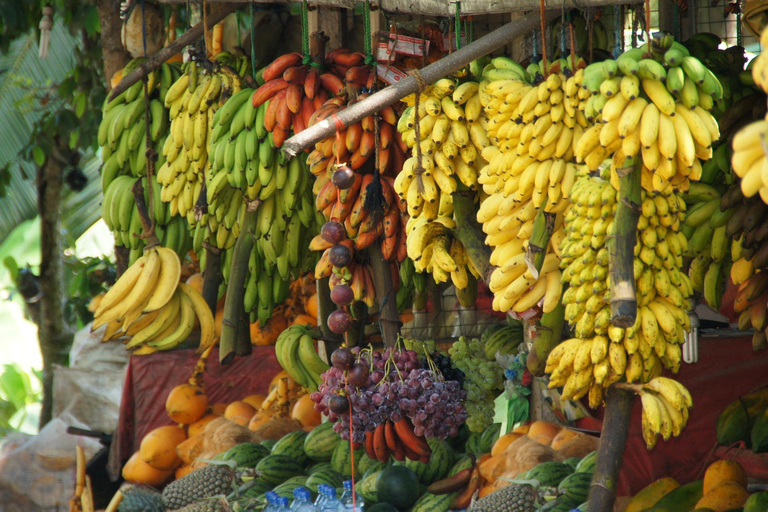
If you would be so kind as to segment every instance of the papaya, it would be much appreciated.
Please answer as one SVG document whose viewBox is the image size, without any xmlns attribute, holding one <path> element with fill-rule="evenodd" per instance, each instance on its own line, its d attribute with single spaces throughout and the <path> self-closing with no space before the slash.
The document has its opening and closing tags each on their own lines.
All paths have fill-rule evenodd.
<svg viewBox="0 0 768 512">
<path fill-rule="evenodd" d="M 746 395 L 728 405 L 719 415 L 716 426 L 717 443 L 727 446 L 742 441 L 751 446 L 751 433 L 757 419 L 768 407 L 768 388 Z"/>
<path fill-rule="evenodd" d="M 710 508 L 715 512 L 725 512 L 731 509 L 742 507 L 748 499 L 749 495 L 745 488 L 735 482 L 727 481 L 716 486 L 703 496 L 696 504 L 696 508 Z"/>
<path fill-rule="evenodd" d="M 657 480 L 647 486 L 640 491 L 631 499 L 626 508 L 625 512 L 640 512 L 653 506 L 664 496 L 681 485 L 673 478 L 669 477 L 665 477 Z"/>
<path fill-rule="evenodd" d="M 765 409 L 755 420 L 750 435 L 751 445 L 753 453 L 764 453 L 768 451 L 768 409 Z"/>
<path fill-rule="evenodd" d="M 703 480 L 698 480 L 679 487 L 669 492 L 660 499 L 651 507 L 646 509 L 644 512 L 679 512 L 689 510 L 693 510 L 698 502 L 703 497 Z"/>
<path fill-rule="evenodd" d="M 706 496 L 714 487 L 726 482 L 734 482 L 745 488 L 747 485 L 747 476 L 743 468 L 737 462 L 729 460 L 718 460 L 709 465 L 705 473 L 703 481 L 703 492 Z"/>
</svg>

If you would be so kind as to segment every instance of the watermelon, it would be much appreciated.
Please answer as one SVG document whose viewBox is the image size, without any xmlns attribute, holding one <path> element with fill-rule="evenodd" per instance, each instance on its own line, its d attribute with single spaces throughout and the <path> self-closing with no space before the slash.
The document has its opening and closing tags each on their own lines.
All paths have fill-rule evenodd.
<svg viewBox="0 0 768 512">
<path fill-rule="evenodd" d="M 304 441 L 308 434 L 301 430 L 297 430 L 286 435 L 276 442 L 271 451 L 271 454 L 276 455 L 284 455 L 292 458 L 302 465 L 308 460 L 304 450 Z"/>
<path fill-rule="evenodd" d="M 454 463 L 449 472 L 448 476 L 452 476 L 465 469 L 471 469 L 474 464 L 473 458 L 466 454 L 462 454 L 455 458 Z"/>
<path fill-rule="evenodd" d="M 271 450 L 276 443 L 278 441 L 270 439 L 266 439 L 262 441 L 261 441 L 260 445 L 261 444 L 271 451 Z"/>
<path fill-rule="evenodd" d="M 573 469 L 566 464 L 558 462 L 543 462 L 528 471 L 526 478 L 538 480 L 541 486 L 556 486 L 569 475 L 573 473 Z"/>
<path fill-rule="evenodd" d="M 480 438 L 479 447 L 481 451 L 480 453 L 487 453 L 491 452 L 492 447 L 499 437 L 501 429 L 501 423 L 494 423 L 483 431 Z"/>
<path fill-rule="evenodd" d="M 379 501 L 389 503 L 399 509 L 407 509 L 416 502 L 419 496 L 417 478 L 413 471 L 404 466 L 390 466 L 379 472 L 376 484 L 376 493 Z"/>
<path fill-rule="evenodd" d="M 387 464 L 376 461 L 376 463 L 368 468 L 363 472 L 361 467 L 361 473 L 363 473 L 362 479 L 364 479 L 371 474 L 378 472 L 382 470 L 390 464 Z"/>
<path fill-rule="evenodd" d="M 397 508 L 387 503 L 377 503 L 368 508 L 366 503 L 366 512 L 398 512 Z"/>
<path fill-rule="evenodd" d="M 572 468 L 575 473 L 575 469 L 581 460 L 580 458 L 576 457 L 571 457 L 562 462 Z"/>
<path fill-rule="evenodd" d="M 318 462 L 311 465 L 306 468 L 306 474 L 311 475 L 316 472 L 328 469 L 332 469 L 331 462 Z"/>
<path fill-rule="evenodd" d="M 458 436 L 452 437 L 448 437 L 447 440 L 452 447 L 453 448 L 458 451 L 464 451 L 464 447 L 469 436 L 471 432 L 465 423 L 460 426 Z"/>
<path fill-rule="evenodd" d="M 472 432 L 468 438 L 466 442 L 464 452 L 469 453 L 476 454 L 487 453 L 482 451 L 481 439 L 482 433 Z"/>
<path fill-rule="evenodd" d="M 311 473 L 305 484 L 312 492 L 317 493 L 319 485 L 326 484 L 334 488 L 342 486 L 343 482 L 343 477 L 332 469 L 329 466 L 328 468 L 319 470 L 313 473 Z"/>
<path fill-rule="evenodd" d="M 410 512 L 445 512 L 449 510 L 450 504 L 456 495 L 456 493 L 453 493 L 441 495 L 436 495 L 429 493 L 425 493 L 419 498 L 410 510 Z"/>
<path fill-rule="evenodd" d="M 421 483 L 428 485 L 447 476 L 453 464 L 453 451 L 450 447 L 447 442 L 437 438 L 431 438 L 427 440 L 432 450 L 429 462 L 425 464 L 418 461 L 408 460 L 404 464 L 414 472 Z"/>
<path fill-rule="evenodd" d="M 303 474 L 303 467 L 290 457 L 282 455 L 269 455 L 260 461 L 255 468 L 261 479 L 274 485 L 280 484 L 291 478 Z"/>
<path fill-rule="evenodd" d="M 232 460 L 241 468 L 254 468 L 259 461 L 270 454 L 270 451 L 264 446 L 258 443 L 243 443 L 233 447 L 222 454 L 221 460 Z"/>
<path fill-rule="evenodd" d="M 356 459 L 355 462 L 356 470 L 359 464 L 359 470 L 361 474 L 365 475 L 372 468 L 382 466 L 378 469 L 383 469 L 383 464 L 376 459 L 372 459 L 365 454 L 359 459 L 360 460 Z"/>
<path fill-rule="evenodd" d="M 274 488 L 273 491 L 277 493 L 280 496 L 289 498 L 289 500 L 293 500 L 293 493 L 296 488 L 303 487 L 305 486 L 307 480 L 307 476 L 297 476 L 289 479 L 283 483 Z"/>
<path fill-rule="evenodd" d="M 318 461 L 330 461 L 334 450 L 341 440 L 341 437 L 333 429 L 333 423 L 327 422 L 316 427 L 304 438 L 304 452 L 310 459 Z"/>
<path fill-rule="evenodd" d="M 589 492 L 589 488 L 592 477 L 592 473 L 582 472 L 576 472 L 565 477 L 558 485 L 558 491 L 571 501 L 576 503 L 572 506 L 576 506 L 586 500 Z M 528 478 L 532 477 L 529 471 Z"/>
<path fill-rule="evenodd" d="M 352 455 L 349 441 L 343 441 L 338 443 L 333 452 L 331 460 L 332 467 L 336 472 L 341 474 L 343 477 L 348 478 L 352 476 Z M 362 449 L 354 451 L 354 461 L 360 461 L 364 452 L 363 448 Z M 355 468 L 355 477 L 356 479 L 361 477 L 360 468 L 356 463 Z"/>
<path fill-rule="evenodd" d="M 273 485 L 259 478 L 256 478 L 243 486 L 244 488 L 241 492 L 240 496 L 250 498 L 256 498 L 273 489 Z"/>
<path fill-rule="evenodd" d="M 578 506 L 580 502 L 572 499 L 567 496 L 562 496 L 549 502 L 539 509 L 537 509 L 541 512 L 569 512 Z"/>
<path fill-rule="evenodd" d="M 366 504 L 378 502 L 377 495 L 377 484 L 379 476 L 382 470 L 372 471 L 366 475 L 356 487 L 357 490 L 363 498 Z"/>
<path fill-rule="evenodd" d="M 576 466 L 574 470 L 575 473 L 579 473 L 583 472 L 591 474 L 594 473 L 597 456 L 597 452 L 594 451 L 584 457 Z"/>
</svg>

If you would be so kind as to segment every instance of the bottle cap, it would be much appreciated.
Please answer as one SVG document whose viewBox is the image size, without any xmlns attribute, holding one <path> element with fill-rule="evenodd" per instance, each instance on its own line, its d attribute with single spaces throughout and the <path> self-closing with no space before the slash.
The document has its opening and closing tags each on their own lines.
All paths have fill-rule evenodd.
<svg viewBox="0 0 768 512">
<path fill-rule="evenodd" d="M 343 482 L 343 487 L 345 491 L 351 491 L 352 489 L 352 481 L 350 480 L 348 480 Z"/>
</svg>

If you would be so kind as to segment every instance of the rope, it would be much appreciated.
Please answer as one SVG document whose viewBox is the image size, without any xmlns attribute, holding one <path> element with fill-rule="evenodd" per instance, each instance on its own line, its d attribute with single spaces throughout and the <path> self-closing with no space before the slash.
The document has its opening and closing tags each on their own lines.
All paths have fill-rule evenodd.
<svg viewBox="0 0 768 512">
<path fill-rule="evenodd" d="M 646 38 L 648 46 L 648 52 L 652 51 L 651 50 L 651 38 L 650 31 L 651 23 L 650 0 L 645 0 L 644 5 L 645 13 L 645 26 Z"/>
<path fill-rule="evenodd" d="M 565 40 L 566 36 L 565 27 L 568 22 L 568 16 L 565 10 L 565 2 L 563 2 L 561 9 L 560 37 L 560 58 L 565 58 L 566 48 Z"/>
<path fill-rule="evenodd" d="M 203 0 L 202 8 L 203 14 L 203 18 L 204 38 L 206 49 L 206 53 L 208 57 L 212 57 L 213 45 L 212 37 L 210 33 L 210 29 L 208 25 L 207 18 L 207 0 Z"/>
<path fill-rule="evenodd" d="M 742 27 L 743 29 L 742 20 L 742 12 L 740 8 L 736 14 L 736 46 L 742 46 Z M 677 23 L 676 26 L 677 29 Z"/>
<path fill-rule="evenodd" d="M 370 12 L 370 5 L 369 0 L 365 0 L 363 20 L 364 22 L 364 42 L 365 64 L 370 66 L 376 62 L 373 54 Z"/>
<path fill-rule="evenodd" d="M 256 52 L 255 41 L 256 34 L 255 31 L 255 10 L 254 5 L 252 2 L 250 5 L 250 19 L 251 17 L 250 26 L 251 50 L 251 56 L 250 54 L 252 73 L 255 79 L 257 71 L 256 66 L 255 50 Z"/>
<path fill-rule="evenodd" d="M 455 25 L 454 32 L 455 30 L 456 48 L 458 51 L 461 47 L 461 22 L 460 18 L 461 12 L 461 5 L 459 0 L 455 4 Z"/>
<path fill-rule="evenodd" d="M 353 438 L 352 409 L 351 402 L 349 405 L 349 417 L 350 439 L 349 438 L 350 446 L 350 456 L 351 470 L 352 492 L 352 497 L 353 511 L 356 511 L 355 475 L 354 460 L 354 442 Z M 346 332 L 345 335 L 346 338 Z"/>
<path fill-rule="evenodd" d="M 545 0 L 540 0 L 540 15 L 541 23 L 542 45 L 542 66 L 541 64 L 542 74 L 546 77 L 547 75 L 547 64 L 546 41 L 546 36 L 545 13 Z"/>
<path fill-rule="evenodd" d="M 593 63 L 593 23 L 591 13 L 591 8 L 588 6 L 585 13 L 586 23 L 588 35 L 589 59 L 589 63 Z"/>
<path fill-rule="evenodd" d="M 242 46 L 241 41 L 241 31 L 240 29 L 241 17 L 240 10 L 236 11 L 236 15 L 237 37 L 237 46 L 240 47 Z"/>
<path fill-rule="evenodd" d="M 576 62 L 575 41 L 574 26 L 572 22 L 569 22 L 570 42 L 570 51 L 572 63 L 575 67 Z M 575 73 L 575 68 L 574 71 Z"/>
</svg>

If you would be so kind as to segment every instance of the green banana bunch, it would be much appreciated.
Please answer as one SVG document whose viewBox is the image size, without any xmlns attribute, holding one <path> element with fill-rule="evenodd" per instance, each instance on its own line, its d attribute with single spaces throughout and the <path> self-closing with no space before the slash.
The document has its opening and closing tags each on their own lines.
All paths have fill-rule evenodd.
<svg viewBox="0 0 768 512">
<path fill-rule="evenodd" d="M 207 213 L 196 217 L 195 208 L 203 186 L 204 174 L 209 162 L 209 150 L 215 112 L 233 95 L 240 91 L 242 86 L 241 70 L 248 71 L 246 59 L 223 52 L 215 57 L 213 68 L 203 67 L 193 60 L 184 64 L 183 73 L 168 90 L 164 103 L 170 110 L 170 134 L 162 147 L 166 162 L 158 169 L 158 180 L 162 186 L 161 200 L 169 204 L 171 216 L 179 215 L 186 218 L 191 227 L 195 227 L 198 222 L 208 223 Z M 236 214 L 228 210 L 228 221 Z"/>
<path fill-rule="evenodd" d="M 278 361 L 283 369 L 287 371 L 296 382 L 305 387 L 310 391 L 316 391 L 321 381 L 321 375 L 330 368 L 319 356 L 314 347 L 314 343 L 310 329 L 305 326 L 295 325 L 287 328 L 279 335 L 275 347 L 275 351 Z"/>
</svg>

